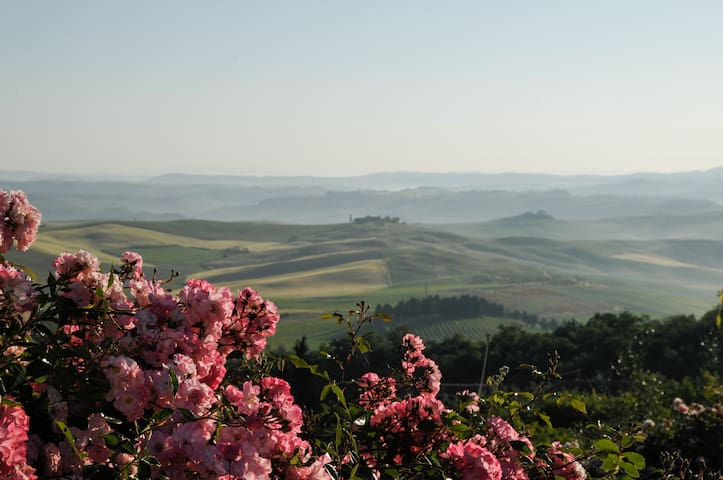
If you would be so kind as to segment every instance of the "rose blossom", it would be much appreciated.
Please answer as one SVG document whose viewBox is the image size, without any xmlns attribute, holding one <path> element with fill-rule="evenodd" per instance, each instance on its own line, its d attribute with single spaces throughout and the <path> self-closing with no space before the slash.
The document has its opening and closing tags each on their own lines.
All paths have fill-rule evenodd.
<svg viewBox="0 0 723 480">
<path fill-rule="evenodd" d="M 11 191 L 9 194 L 0 188 L 0 254 L 7 252 L 15 240 L 17 251 L 23 251 L 27 250 L 37 237 L 37 232 L 41 222 L 41 215 L 37 208 L 28 202 L 27 198 L 24 192 L 20 191 Z"/>
<path fill-rule="evenodd" d="M 484 444 L 484 437 L 477 437 L 461 442 L 451 443 L 445 452 L 445 456 L 451 460 L 455 466 L 462 474 L 462 480 L 501 480 L 502 476 L 502 468 L 498 459 L 485 447 L 480 444 Z"/>
<path fill-rule="evenodd" d="M 19 313 L 28 312 L 32 310 L 35 304 L 36 293 L 32 286 L 30 278 L 23 272 L 13 267 L 4 265 L 0 263 L 0 309 L 4 309 L 8 307 Z"/>
<path fill-rule="evenodd" d="M 29 422 L 29 418 L 21 406 L 17 406 L 0 404 L 0 478 L 9 480 L 36 479 L 33 468 L 27 464 L 27 449 Z M 12 400 L 9 396 L 4 398 Z"/>
</svg>

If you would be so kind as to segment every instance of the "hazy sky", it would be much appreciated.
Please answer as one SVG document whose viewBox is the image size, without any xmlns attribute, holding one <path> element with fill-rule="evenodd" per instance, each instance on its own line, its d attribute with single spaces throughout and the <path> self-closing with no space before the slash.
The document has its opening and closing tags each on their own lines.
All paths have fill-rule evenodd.
<svg viewBox="0 0 723 480">
<path fill-rule="evenodd" d="M 143 174 L 173 171 L 192 173 L 272 175 L 278 174 L 349 175 L 382 171 L 518 171 L 562 173 L 702 170 L 723 164 L 723 2 L 645 0 L 495 1 L 165 1 L 0 1 L 0 170 Z"/>
</svg>

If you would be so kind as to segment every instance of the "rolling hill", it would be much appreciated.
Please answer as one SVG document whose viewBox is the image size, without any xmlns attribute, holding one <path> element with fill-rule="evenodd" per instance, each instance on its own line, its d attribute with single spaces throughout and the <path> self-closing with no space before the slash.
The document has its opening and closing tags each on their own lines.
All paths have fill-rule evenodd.
<svg viewBox="0 0 723 480">
<path fill-rule="evenodd" d="M 398 217 L 409 223 L 437 224 L 483 222 L 522 214 L 527 211 L 544 210 L 560 220 L 598 220 L 606 218 L 669 215 L 688 215 L 723 211 L 718 185 L 723 181 L 723 168 L 704 172 L 685 172 L 674 174 L 642 174 L 619 176 L 565 176 L 522 174 L 433 174 L 400 172 L 351 177 L 285 177 L 203 176 L 171 174 L 153 178 L 77 178 L 15 172 L 0 172 L 1 188 L 23 189 L 44 214 L 46 222 L 199 219 L 223 221 L 269 221 L 298 224 L 342 223 L 351 217 L 373 215 Z"/>
<path fill-rule="evenodd" d="M 723 274 L 723 242 L 713 238 L 676 238 L 644 239 L 666 225 L 669 230 L 693 231 L 706 225 L 713 231 L 717 216 L 643 217 L 630 221 L 608 220 L 612 233 L 628 231 L 627 235 L 602 237 L 594 223 L 560 221 L 542 213 L 474 225 L 429 226 L 395 223 L 296 225 L 255 222 L 223 222 L 184 220 L 161 222 L 98 222 L 75 224 L 50 224 L 43 227 L 38 241 L 29 252 L 8 254 L 9 259 L 31 267 L 42 279 L 58 252 L 85 249 L 98 254 L 106 268 L 126 249 L 142 253 L 149 271 L 158 266 L 160 278 L 177 269 L 183 278 L 202 278 L 236 290 L 250 285 L 279 306 L 283 315 L 274 344 L 288 346 L 304 334 L 315 344 L 344 333 L 319 317 L 327 311 L 346 311 L 360 298 L 372 303 L 394 303 L 400 299 L 428 294 L 453 295 L 465 293 L 483 296 L 506 307 L 558 319 L 586 319 L 595 312 L 628 310 L 656 316 L 684 313 L 700 314 L 714 305 Z M 495 319 L 446 322 L 407 325 L 412 330 L 439 337 L 455 332 L 476 337 L 503 320 Z"/>
</svg>

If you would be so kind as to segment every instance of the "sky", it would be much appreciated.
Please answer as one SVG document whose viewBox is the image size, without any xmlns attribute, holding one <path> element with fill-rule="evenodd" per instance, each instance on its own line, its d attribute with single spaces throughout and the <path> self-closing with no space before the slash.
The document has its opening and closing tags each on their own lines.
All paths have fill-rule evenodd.
<svg viewBox="0 0 723 480">
<path fill-rule="evenodd" d="M 75 174 L 140 175 L 174 172 L 222 175 L 296 175 L 349 176 L 375 172 L 527 172 L 606 174 L 706 170 L 723 164 L 723 1 L 648 0 L 370 1 L 69 1 L 0 0 L 0 169 Z"/>
</svg>

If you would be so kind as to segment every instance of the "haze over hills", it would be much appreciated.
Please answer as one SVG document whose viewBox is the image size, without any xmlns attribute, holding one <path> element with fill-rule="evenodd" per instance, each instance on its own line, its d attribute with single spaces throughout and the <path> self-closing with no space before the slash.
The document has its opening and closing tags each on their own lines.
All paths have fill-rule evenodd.
<svg viewBox="0 0 723 480">
<path fill-rule="evenodd" d="M 646 185 L 664 188 L 666 196 L 676 192 L 682 192 L 698 197 L 702 186 L 710 187 L 719 183 L 723 178 L 723 167 L 702 171 L 695 171 L 671 173 L 641 173 L 618 175 L 563 175 L 532 173 L 480 173 L 474 172 L 454 173 L 398 172 L 384 172 L 352 177 L 274 176 L 206 176 L 179 174 L 169 174 L 152 178 L 152 182 L 173 184 L 206 183 L 270 186 L 297 185 L 312 186 L 331 189 L 351 189 L 396 190 L 430 186 L 462 190 L 489 189 L 510 190 L 515 191 L 561 189 L 576 191 L 583 189 L 591 189 L 598 193 L 627 193 L 633 195 L 637 194 L 640 187 Z M 723 194 L 717 194 L 719 198 L 723 198 Z"/>
<path fill-rule="evenodd" d="M 287 223 L 340 223 L 354 217 L 372 215 L 395 216 L 412 223 L 456 223 L 479 222 L 544 210 L 560 220 L 584 220 L 651 215 L 682 215 L 720 211 L 723 198 L 719 185 L 723 184 L 723 167 L 709 171 L 668 174 L 645 173 L 619 176 L 569 176 L 534 174 L 383 173 L 354 177 L 286 177 L 208 176 L 173 174 L 141 179 L 57 176 L 24 172 L 5 172 L 0 175 L 2 188 L 24 189 L 44 213 L 46 221 L 91 220 L 149 220 L 187 218 L 236 221 L 259 220 Z"/>
</svg>

